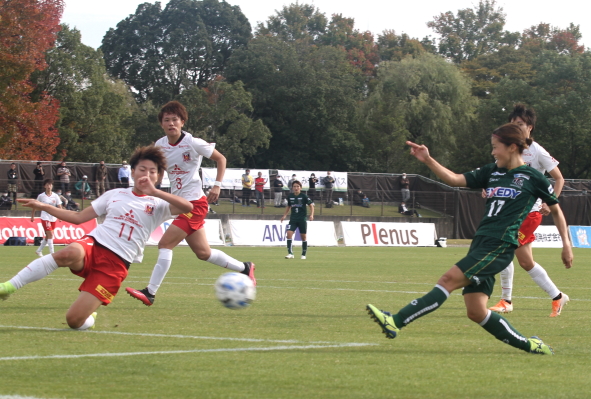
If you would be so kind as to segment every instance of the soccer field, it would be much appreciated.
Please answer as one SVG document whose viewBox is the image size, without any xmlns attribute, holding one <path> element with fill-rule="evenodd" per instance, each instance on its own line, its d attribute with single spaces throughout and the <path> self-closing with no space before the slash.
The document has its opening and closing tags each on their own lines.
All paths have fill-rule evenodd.
<svg viewBox="0 0 591 399">
<path fill-rule="evenodd" d="M 503 344 L 466 317 L 461 295 L 454 292 L 442 308 L 404 328 L 398 338 L 388 341 L 364 310 L 367 302 L 393 312 L 430 290 L 442 273 L 464 256 L 468 248 L 309 248 L 307 260 L 293 259 L 286 261 L 284 248 L 224 248 L 232 257 L 257 263 L 257 300 L 246 310 L 234 311 L 223 308 L 214 297 L 213 282 L 224 270 L 196 259 L 186 246 L 174 250 L 173 265 L 151 308 L 145 306 L 121 290 L 111 305 L 100 308 L 95 329 L 87 332 L 70 331 L 65 324 L 65 312 L 76 297 L 81 280 L 66 270 L 59 270 L 44 279 L 24 287 L 6 301 L 0 301 L 0 396 L 51 398 L 461 398 L 588 398 L 591 391 L 591 350 L 590 346 L 591 292 L 588 284 L 591 250 L 575 250 L 574 268 L 565 270 L 560 261 L 560 249 L 534 249 L 534 256 L 571 300 L 558 318 L 549 318 L 551 301 L 516 264 L 514 295 L 515 311 L 505 317 L 525 336 L 538 335 L 554 348 L 556 356 L 532 355 Z M 33 247 L 3 247 L 0 262 L 0 281 L 6 281 L 35 257 Z M 123 287 L 145 288 L 158 253 L 155 247 L 147 247 L 143 265 L 133 264 Z M 501 293 L 498 284 L 489 305 L 496 303 Z"/>
</svg>

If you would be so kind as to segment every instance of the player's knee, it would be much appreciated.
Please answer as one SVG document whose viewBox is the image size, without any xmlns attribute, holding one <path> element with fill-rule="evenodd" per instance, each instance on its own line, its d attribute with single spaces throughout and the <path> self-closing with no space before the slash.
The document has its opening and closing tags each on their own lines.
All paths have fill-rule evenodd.
<svg viewBox="0 0 591 399">
<path fill-rule="evenodd" d="M 205 261 L 207 261 L 211 256 L 211 251 L 201 250 L 196 250 L 194 252 L 198 258 L 199 259 Z"/>
<path fill-rule="evenodd" d="M 69 327 L 73 329 L 77 329 L 83 325 L 87 318 L 88 317 L 86 317 L 75 312 L 68 312 L 66 315 L 66 320 Z"/>
<path fill-rule="evenodd" d="M 486 313 L 486 309 L 467 309 L 467 317 L 472 321 L 476 323 L 481 323 L 485 318 L 487 314 Z"/>
</svg>

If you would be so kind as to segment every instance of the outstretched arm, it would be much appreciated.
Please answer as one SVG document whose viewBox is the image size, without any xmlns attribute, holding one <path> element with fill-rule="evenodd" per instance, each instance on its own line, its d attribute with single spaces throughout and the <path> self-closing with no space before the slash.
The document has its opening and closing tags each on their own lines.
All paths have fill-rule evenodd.
<svg viewBox="0 0 591 399">
<path fill-rule="evenodd" d="M 405 143 L 411 147 L 410 154 L 414 156 L 428 167 L 442 180 L 447 184 L 454 187 L 466 187 L 466 180 L 464 174 L 457 174 L 446 168 L 440 164 L 433 158 L 430 156 L 428 148 L 424 145 L 419 145 L 409 141 Z"/>
<path fill-rule="evenodd" d="M 97 215 L 92 206 L 86 208 L 80 212 L 66 210 L 47 204 L 45 204 L 39 201 L 31 199 L 18 199 L 17 201 L 27 207 L 32 208 L 33 213 L 35 210 L 44 211 L 57 218 L 64 221 L 75 224 L 81 224 L 97 217 Z"/>
<path fill-rule="evenodd" d="M 572 266 L 573 258 L 572 248 L 568 232 L 568 229 L 566 221 L 559 205 L 555 204 L 550 206 L 549 206 L 554 222 L 557 228 L 562 239 L 563 245 L 562 255 L 561 255 L 563 263 L 567 269 Z"/>
</svg>

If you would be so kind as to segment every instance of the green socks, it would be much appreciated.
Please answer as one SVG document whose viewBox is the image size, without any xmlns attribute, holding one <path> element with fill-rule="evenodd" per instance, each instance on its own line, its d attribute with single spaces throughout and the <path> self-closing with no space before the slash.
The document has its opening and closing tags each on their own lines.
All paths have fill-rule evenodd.
<svg viewBox="0 0 591 399">
<path fill-rule="evenodd" d="M 307 250 L 308 244 L 307 246 L 307 241 L 302 241 L 302 256 L 306 256 Z"/>
<path fill-rule="evenodd" d="M 431 291 L 421 298 L 416 299 L 402 309 L 396 314 L 392 316 L 397 327 L 400 328 L 405 326 L 416 319 L 436 310 L 438 308 L 446 301 L 450 294 L 446 289 L 439 285 L 436 285 Z"/>
<path fill-rule="evenodd" d="M 530 346 L 529 340 L 512 327 L 508 321 L 499 314 L 496 313 L 489 310 L 489 314 L 479 325 L 483 327 L 483 328 L 497 339 L 512 346 L 525 351 L 529 353 L 531 344 Z"/>
</svg>

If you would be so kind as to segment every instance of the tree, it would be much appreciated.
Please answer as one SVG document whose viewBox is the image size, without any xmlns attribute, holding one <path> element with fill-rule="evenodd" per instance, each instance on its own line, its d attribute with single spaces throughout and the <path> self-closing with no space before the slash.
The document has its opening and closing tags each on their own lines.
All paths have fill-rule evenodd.
<svg viewBox="0 0 591 399">
<path fill-rule="evenodd" d="M 0 72 L 0 157 L 9 158 L 50 159 L 59 142 L 54 125 L 56 120 L 60 102 L 43 93 L 38 93 L 38 102 L 33 102 L 29 96 L 35 87 L 27 80 L 35 70 L 43 70 L 46 66 L 44 59 L 44 52 L 53 46 L 63 8 L 63 0 L 5 0 L 0 5 Z"/>
<path fill-rule="evenodd" d="M 465 60 L 471 60 L 481 55 L 493 52 L 503 45 L 517 43 L 519 37 L 518 33 L 511 33 L 503 30 L 506 16 L 501 7 L 497 8 L 495 0 L 480 0 L 478 5 L 473 9 L 459 9 L 457 15 L 450 11 L 434 17 L 427 25 L 440 35 L 439 44 L 439 53 L 449 58 L 454 62 L 458 64 Z"/>
<path fill-rule="evenodd" d="M 171 0 L 163 11 L 159 1 L 154 4 L 144 3 L 139 5 L 135 13 L 119 23 L 116 29 L 110 29 L 105 36 L 101 48 L 110 74 L 126 82 L 134 91 L 141 102 L 151 100 L 156 104 L 162 104 L 174 98 L 192 86 L 205 87 L 210 80 L 223 73 L 229 58 L 234 51 L 245 46 L 251 37 L 251 26 L 238 7 L 216 0 Z"/>
<path fill-rule="evenodd" d="M 325 14 L 321 13 L 314 5 L 294 3 L 284 7 L 274 15 L 269 17 L 268 21 L 257 25 L 256 36 L 271 36 L 287 42 L 301 42 L 305 44 L 312 44 L 317 43 L 326 32 L 327 24 L 327 19 Z"/>
<path fill-rule="evenodd" d="M 46 57 L 48 68 L 33 75 L 32 79 L 37 85 L 36 93 L 48 92 L 61 103 L 58 128 L 61 141 L 54 159 L 58 160 L 65 159 L 70 161 L 97 162 L 101 160 L 118 163 L 130 153 L 129 143 L 133 130 L 126 123 L 136 104 L 125 84 L 107 76 L 101 52 L 81 43 L 80 32 L 62 24 L 62 29 L 58 34 L 56 46 L 47 52 Z"/>
<path fill-rule="evenodd" d="M 416 57 L 419 56 L 427 51 L 418 39 L 410 38 L 407 34 L 397 35 L 394 30 L 385 30 L 378 38 L 377 42 L 379 49 L 380 59 L 386 61 L 399 61 L 408 56 Z"/>
</svg>

